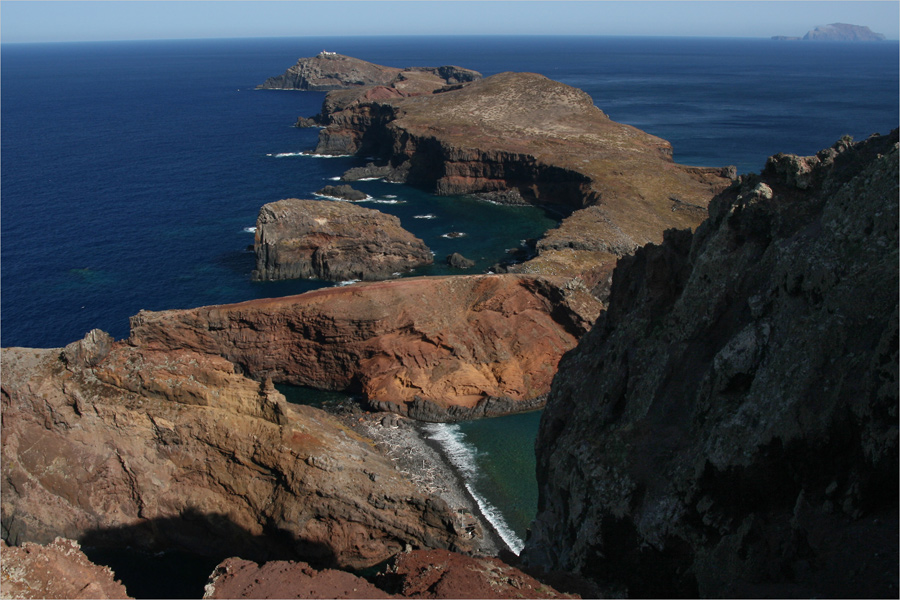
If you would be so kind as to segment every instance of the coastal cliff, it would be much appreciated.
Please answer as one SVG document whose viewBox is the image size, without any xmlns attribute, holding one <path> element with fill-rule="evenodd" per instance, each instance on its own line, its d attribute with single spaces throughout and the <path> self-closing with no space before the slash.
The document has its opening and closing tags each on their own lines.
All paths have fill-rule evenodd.
<svg viewBox="0 0 900 600">
<path fill-rule="evenodd" d="M 327 103 L 317 121 L 327 127 L 321 130 L 316 153 L 372 155 L 380 162 L 372 168 L 388 180 L 408 183 L 441 195 L 474 194 L 496 202 L 544 204 L 566 213 L 594 206 L 590 215 L 563 222 L 556 240 L 538 250 L 550 255 L 519 270 L 523 272 L 582 277 L 592 288 L 608 275 L 617 258 L 648 242 L 659 242 L 665 228 L 695 228 L 705 217 L 709 200 L 733 181 L 734 169 L 689 167 L 673 162 L 671 145 L 666 141 L 608 118 L 585 92 L 532 73 L 503 73 L 424 95 L 361 99 L 351 104 Z M 569 238 L 568 244 L 558 244 L 559 238 Z"/>
<path fill-rule="evenodd" d="M 288 199 L 264 205 L 260 210 L 256 225 L 255 242 L 256 268 L 251 276 L 255 280 L 276 280 L 296 278 L 314 278 L 331 281 L 388 279 L 397 273 L 433 263 L 433 255 L 424 242 L 401 227 L 400 220 L 396 217 L 341 201 Z"/>
<path fill-rule="evenodd" d="M 576 349 L 562 359 L 536 439 L 540 504 L 523 557 L 533 566 L 578 571 L 613 593 L 637 597 L 683 596 L 746 597 L 893 597 L 897 594 L 898 527 L 898 139 L 897 131 L 853 144 L 845 139 L 811 157 L 773 155 L 760 176 L 746 176 L 711 202 L 709 219 L 695 231 L 668 231 L 661 245 L 648 245 L 620 262 L 615 271 L 609 307 Z"/>
<path fill-rule="evenodd" d="M 597 316 L 601 305 L 585 289 L 566 280 L 514 275 L 485 275 L 404 279 L 319 290 L 296 296 L 156 313 L 144 311 L 132 318 L 129 343 L 138 348 L 160 352 L 187 350 L 226 359 L 254 378 L 332 390 L 347 390 L 363 394 L 372 406 L 430 421 L 449 421 L 518 412 L 541 407 L 562 354 L 573 347 Z"/>
<path fill-rule="evenodd" d="M 114 341 L 97 330 L 63 349 L 5 348 L 2 355 L 2 531 L 4 540 L 16 546 L 28 541 L 47 544 L 59 535 L 80 541 L 84 546 L 118 548 L 127 546 L 152 552 L 177 549 L 221 559 L 237 555 L 257 560 L 298 559 L 326 567 L 361 568 L 377 564 L 407 547 L 442 548 L 471 551 L 481 543 L 446 502 L 417 488 L 365 439 L 322 410 L 290 404 L 267 382 L 253 381 L 237 373 L 226 359 L 185 349 L 149 350 Z"/>
</svg>

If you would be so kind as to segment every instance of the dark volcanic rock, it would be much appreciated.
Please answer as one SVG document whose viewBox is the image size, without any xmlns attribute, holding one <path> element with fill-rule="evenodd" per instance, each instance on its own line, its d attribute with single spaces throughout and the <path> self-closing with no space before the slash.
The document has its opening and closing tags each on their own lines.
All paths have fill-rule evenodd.
<svg viewBox="0 0 900 600">
<path fill-rule="evenodd" d="M 447 256 L 446 261 L 448 265 L 454 268 L 461 269 L 467 269 L 472 268 L 475 264 L 475 262 L 469 259 L 458 253 L 453 253 Z"/>
<path fill-rule="evenodd" d="M 475 545 L 457 514 L 441 499 L 424 493 L 396 470 L 393 464 L 373 448 L 372 441 L 356 434 L 330 415 L 313 407 L 288 404 L 269 381 L 262 383 L 244 377 L 224 358 L 177 348 L 156 351 L 119 342 L 93 367 L 73 365 L 63 358 L 92 343 L 91 336 L 64 349 L 5 348 L 2 352 L 2 496 L 2 536 L 9 544 L 46 543 L 61 535 L 95 548 L 132 548 L 152 552 L 175 549 L 220 559 L 237 554 L 258 560 L 293 558 L 325 566 L 364 568 L 380 562 L 407 547 L 444 547 L 470 551 Z"/>
<path fill-rule="evenodd" d="M 509 413 L 540 407 L 562 354 L 571 349 L 597 316 L 600 304 L 587 291 L 569 286 L 566 280 L 517 275 L 466 276 L 413 278 L 324 289 L 295 296 L 192 309 L 140 313 L 132 318 L 130 344 L 162 352 L 189 350 L 227 358 L 252 377 L 324 389 L 360 392 L 377 408 L 415 415 L 437 415 L 427 420 L 444 420 Z"/>
<path fill-rule="evenodd" d="M 129 598 L 125 587 L 115 579 L 115 575 L 108 567 L 95 565 L 85 555 L 76 541 L 57 537 L 53 542 L 43 546 L 27 542 L 20 547 L 10 547 L 0 540 L 0 572 L 2 576 L 2 588 L 0 597 L 24 599 L 58 598 L 87 599 Z"/>
<path fill-rule="evenodd" d="M 255 238 L 256 268 L 253 273 L 254 280 L 276 280 L 298 278 L 316 278 L 330 281 L 387 279 L 400 272 L 433 263 L 433 254 L 421 240 L 402 228 L 397 217 L 341 201 L 287 199 L 265 205 L 261 208 L 257 222 Z M 344 194 L 343 189 L 334 192 Z"/>
<path fill-rule="evenodd" d="M 608 310 L 574 350 L 562 359 L 543 417 L 536 446 L 540 500 L 524 555 L 528 563 L 546 568 L 578 571 L 616 593 L 635 597 L 698 596 L 818 597 L 833 596 L 896 597 L 898 587 L 898 156 L 897 131 L 854 144 L 845 139 L 812 157 L 774 155 L 760 176 L 748 176 L 711 202 L 709 219 L 695 231 L 669 231 L 661 245 L 649 245 L 618 261 Z"/>
<path fill-rule="evenodd" d="M 364 200 L 369 197 L 365 193 L 355 189 L 348 185 L 343 185 L 335 186 L 329 185 L 315 192 L 318 195 L 350 201 L 359 201 Z"/>
</svg>

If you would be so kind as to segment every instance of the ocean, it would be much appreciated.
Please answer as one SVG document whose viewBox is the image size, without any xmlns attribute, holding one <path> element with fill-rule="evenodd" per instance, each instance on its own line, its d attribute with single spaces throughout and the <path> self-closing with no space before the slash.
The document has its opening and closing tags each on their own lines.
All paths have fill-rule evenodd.
<svg viewBox="0 0 900 600">
<path fill-rule="evenodd" d="M 128 318 L 142 309 L 164 310 L 299 293 L 327 284 L 314 281 L 251 283 L 253 227 L 262 204 L 288 197 L 308 197 L 350 167 L 365 164 L 365 157 L 315 158 L 300 154 L 315 147 L 318 130 L 291 127 L 297 117 L 317 114 L 325 93 L 253 90 L 257 83 L 324 49 L 395 67 L 455 64 L 489 75 L 504 71 L 533 71 L 587 91 L 608 116 L 671 141 L 677 162 L 702 166 L 736 165 L 739 173 L 759 172 L 768 156 L 780 152 L 810 155 L 848 134 L 858 139 L 898 127 L 898 42 L 866 44 L 783 42 L 759 39 L 620 37 L 383 37 L 371 36 L 1 45 L 0 110 L 3 119 L 0 140 L 0 244 L 0 345 L 55 348 L 77 340 L 94 327 L 120 338 L 128 335 Z M 507 250 L 553 226 L 558 218 L 537 208 L 504 207 L 464 198 L 439 198 L 407 186 L 371 181 L 354 184 L 373 198 L 367 206 L 393 214 L 437 253 L 436 264 L 414 275 L 449 273 L 440 258 L 455 251 L 475 260 L 480 271 L 505 257 Z M 521 541 L 536 506 L 533 448 L 539 413 L 442 427 L 433 433 L 463 445 L 474 461 L 472 489 L 496 509 L 513 535 Z M 466 233 L 462 238 L 441 237 L 452 230 Z"/>
</svg>

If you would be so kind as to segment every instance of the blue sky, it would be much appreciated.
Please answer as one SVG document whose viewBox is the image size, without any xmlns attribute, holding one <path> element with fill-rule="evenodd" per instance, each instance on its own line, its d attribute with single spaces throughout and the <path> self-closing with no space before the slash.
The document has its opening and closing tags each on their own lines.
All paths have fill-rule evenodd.
<svg viewBox="0 0 900 600">
<path fill-rule="evenodd" d="M 485 1 L 389 1 L 383 0 L 333 1 L 35 1 L 1 0 L 0 5 L 0 42 L 30 42 L 301 36 L 313 35 L 500 34 L 547 34 L 766 37 L 774 35 L 802 35 L 817 25 L 839 22 L 864 25 L 896 41 L 900 27 L 900 2 L 896 1 L 678 1 L 540 1 L 505 0 Z"/>
</svg>

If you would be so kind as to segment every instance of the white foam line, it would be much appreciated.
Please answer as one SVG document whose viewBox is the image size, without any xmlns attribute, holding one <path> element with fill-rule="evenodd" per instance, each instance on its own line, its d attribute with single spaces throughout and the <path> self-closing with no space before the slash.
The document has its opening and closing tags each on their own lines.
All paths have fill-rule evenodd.
<svg viewBox="0 0 900 600">
<path fill-rule="evenodd" d="M 436 218 L 436 216 L 432 214 L 427 214 L 423 215 L 416 215 L 412 218 L 419 219 L 432 219 Z"/>
<path fill-rule="evenodd" d="M 360 203 L 365 202 L 376 201 L 374 197 L 366 195 L 366 198 L 359 200 L 350 200 L 343 198 L 325 195 L 323 194 L 313 193 L 313 196 L 324 199 L 335 201 L 353 203 Z"/>
<path fill-rule="evenodd" d="M 307 152 L 284 152 L 282 153 L 267 153 L 266 156 L 278 158 L 291 157 L 296 157 L 300 156 L 304 157 L 325 158 L 335 158 L 350 157 L 353 155 L 332 155 L 318 154 Z"/>
<path fill-rule="evenodd" d="M 241 231 L 248 233 L 255 233 L 257 229 L 255 226 L 253 227 L 246 227 Z"/>
<path fill-rule="evenodd" d="M 478 473 L 478 468 L 474 451 L 463 441 L 465 436 L 460 432 L 458 424 L 430 423 L 424 425 L 430 439 L 437 441 L 444 450 L 450 461 L 459 469 L 463 476 L 466 489 L 475 501 L 482 513 L 493 526 L 501 538 L 512 551 L 519 554 L 524 547 L 524 543 L 511 529 L 497 508 L 479 494 L 472 484 Z"/>
</svg>

